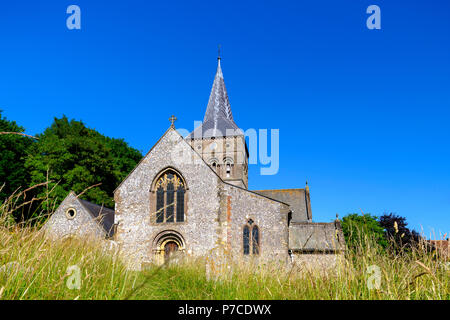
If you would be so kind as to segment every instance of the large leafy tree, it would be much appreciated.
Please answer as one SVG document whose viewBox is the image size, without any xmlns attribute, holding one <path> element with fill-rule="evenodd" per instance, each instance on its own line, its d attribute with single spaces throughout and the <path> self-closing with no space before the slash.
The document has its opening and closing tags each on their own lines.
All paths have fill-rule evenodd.
<svg viewBox="0 0 450 320">
<path fill-rule="evenodd" d="M 377 217 L 369 214 L 364 214 L 360 215 L 356 213 L 349 214 L 342 219 L 341 223 L 346 242 L 349 247 L 354 249 L 367 247 L 371 243 L 375 243 L 386 249 L 388 243 L 387 243 L 383 227 L 380 224 L 377 220 Z"/>
<path fill-rule="evenodd" d="M 33 144 L 33 140 L 27 137 L 12 133 L 19 133 L 24 131 L 25 129 L 17 124 L 15 121 L 10 121 L 2 116 L 2 112 L 0 109 L 0 132 L 9 134 L 0 134 L 0 203 L 15 192 L 20 192 L 25 187 L 27 187 L 30 181 L 30 177 L 24 166 L 25 161 L 27 157 L 27 149 Z"/>
<path fill-rule="evenodd" d="M 382 215 L 379 219 L 380 224 L 385 230 L 387 238 L 391 240 L 395 244 L 397 248 L 412 247 L 418 244 L 420 240 L 420 234 L 414 230 L 410 230 L 407 226 L 406 218 L 392 213 Z"/>
<path fill-rule="evenodd" d="M 37 196 L 46 197 L 48 190 L 52 190 L 49 199 L 45 201 L 46 209 L 50 211 L 58 205 L 67 195 L 71 190 L 78 194 L 84 191 L 82 198 L 107 207 L 113 207 L 113 191 L 142 158 L 142 154 L 138 150 L 134 149 L 121 139 L 117 139 L 106 137 L 94 130 L 87 127 L 80 121 L 70 120 L 65 116 L 59 119 L 55 118 L 51 126 L 38 136 L 39 141 L 31 146 L 31 151 L 24 165 L 30 174 L 31 180 L 30 185 L 35 185 L 47 181 L 51 181 L 48 186 L 40 189 Z"/>
</svg>

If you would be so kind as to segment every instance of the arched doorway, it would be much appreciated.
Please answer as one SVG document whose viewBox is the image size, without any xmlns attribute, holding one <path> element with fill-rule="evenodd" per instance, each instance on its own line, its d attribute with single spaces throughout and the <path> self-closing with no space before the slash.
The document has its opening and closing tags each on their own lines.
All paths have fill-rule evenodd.
<svg viewBox="0 0 450 320">
<path fill-rule="evenodd" d="M 164 258 L 165 262 L 168 262 L 173 255 L 178 251 L 179 247 L 179 245 L 174 241 L 169 241 L 165 243 L 164 248 Z"/>
<path fill-rule="evenodd" d="M 185 250 L 185 246 L 183 237 L 177 232 L 173 230 L 167 230 L 158 234 L 155 238 L 153 244 L 154 255 L 154 261 L 159 264 L 167 262 L 171 262 L 177 260 L 177 257 L 182 254 Z"/>
</svg>

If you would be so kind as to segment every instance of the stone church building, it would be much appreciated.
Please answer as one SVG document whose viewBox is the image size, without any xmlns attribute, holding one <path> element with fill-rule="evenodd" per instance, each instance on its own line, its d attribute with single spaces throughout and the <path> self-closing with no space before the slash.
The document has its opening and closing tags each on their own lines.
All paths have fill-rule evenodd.
<svg viewBox="0 0 450 320">
<path fill-rule="evenodd" d="M 172 123 L 168 129 L 114 192 L 115 209 L 104 208 L 80 199 L 72 192 L 66 198 L 44 226 L 45 230 L 56 237 L 63 237 L 71 235 L 92 235 L 97 238 L 113 240 L 133 269 L 140 269 L 147 264 L 163 262 L 175 253 L 193 256 L 205 256 L 218 249 L 235 259 L 250 259 L 258 261 L 274 261 L 290 263 L 331 266 L 335 264 L 337 257 L 344 247 L 343 234 L 338 220 L 330 223 L 313 223 L 309 188 L 273 190 L 248 190 L 248 152 L 245 137 L 234 121 L 224 81 L 219 58 L 217 70 L 202 124 L 186 137 L 181 136 L 175 128 L 173 116 Z"/>
</svg>

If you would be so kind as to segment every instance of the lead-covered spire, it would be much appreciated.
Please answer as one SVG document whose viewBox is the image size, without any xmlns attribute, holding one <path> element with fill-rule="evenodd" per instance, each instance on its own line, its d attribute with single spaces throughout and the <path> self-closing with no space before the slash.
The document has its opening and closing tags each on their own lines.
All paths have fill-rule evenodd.
<svg viewBox="0 0 450 320">
<path fill-rule="evenodd" d="M 225 85 L 222 71 L 220 61 L 220 57 L 219 55 L 217 69 L 212 89 L 210 95 L 204 119 L 204 122 L 209 119 L 218 120 L 221 116 L 233 121 L 233 118 L 231 108 L 228 96 Z"/>
<path fill-rule="evenodd" d="M 196 128 L 187 138 L 207 138 L 223 136 L 228 136 L 241 135 L 241 132 L 238 127 L 234 122 L 230 104 L 224 81 L 224 79 L 221 67 L 221 59 L 219 54 L 218 60 L 218 64 L 216 73 L 210 95 L 206 111 L 202 125 Z"/>
</svg>

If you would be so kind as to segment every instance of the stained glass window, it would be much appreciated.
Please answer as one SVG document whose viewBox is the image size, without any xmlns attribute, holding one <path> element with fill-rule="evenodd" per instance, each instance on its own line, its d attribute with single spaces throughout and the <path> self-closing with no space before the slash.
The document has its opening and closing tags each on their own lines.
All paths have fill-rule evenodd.
<svg viewBox="0 0 450 320">
<path fill-rule="evenodd" d="M 160 186 L 157 190 L 157 200 L 156 211 L 157 209 L 156 216 L 156 222 L 160 223 L 164 221 L 164 189 L 161 187 Z"/>
<path fill-rule="evenodd" d="M 244 255 L 248 255 L 250 252 L 250 243 L 249 245 L 250 239 L 250 230 L 248 226 L 246 225 L 243 230 L 243 249 Z"/>
<path fill-rule="evenodd" d="M 174 171 L 168 170 L 156 182 L 156 223 L 171 222 L 184 222 L 185 196 L 185 186 L 182 179 Z"/>
<path fill-rule="evenodd" d="M 184 220 L 184 196 L 185 192 L 184 187 L 180 186 L 179 185 L 177 192 L 177 204 L 176 221 L 179 222 L 183 222 Z"/>
<path fill-rule="evenodd" d="M 251 219 L 249 219 L 244 227 L 243 232 L 243 251 L 244 255 L 249 255 L 250 253 L 250 248 L 251 250 L 251 254 L 255 255 L 259 255 L 260 243 L 260 236 L 259 229 L 257 225 L 254 225 L 254 221 Z"/>
<path fill-rule="evenodd" d="M 255 224 L 252 229 L 252 252 L 254 255 L 258 255 L 259 253 L 259 230 L 257 226 Z"/>
<path fill-rule="evenodd" d="M 166 203 L 166 222 L 173 222 L 174 220 L 174 204 L 175 206 L 174 199 L 174 186 L 172 182 L 169 182 L 167 186 Z"/>
</svg>

